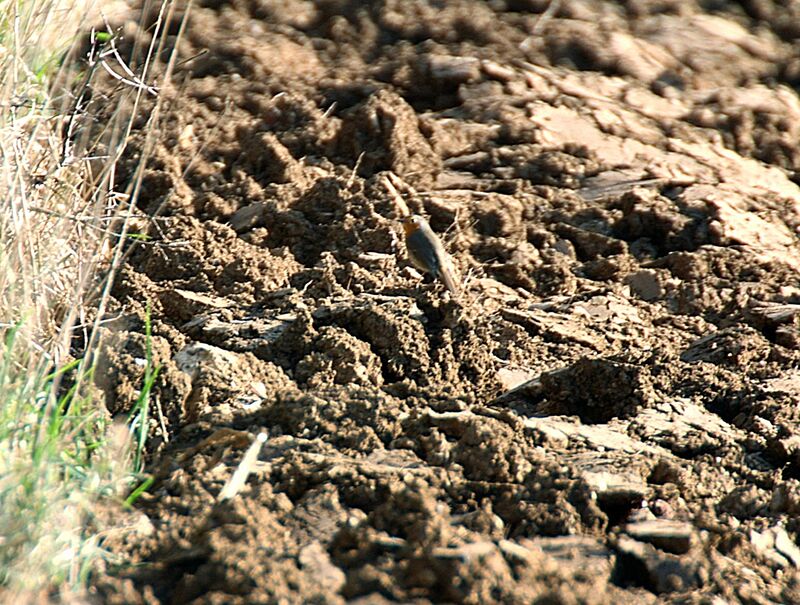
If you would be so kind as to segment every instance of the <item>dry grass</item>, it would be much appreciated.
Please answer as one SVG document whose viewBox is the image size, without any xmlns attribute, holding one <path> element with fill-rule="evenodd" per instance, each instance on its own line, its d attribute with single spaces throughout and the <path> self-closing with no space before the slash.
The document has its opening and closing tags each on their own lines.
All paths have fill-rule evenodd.
<svg viewBox="0 0 800 605">
<path fill-rule="evenodd" d="M 87 531 L 91 508 L 100 497 L 118 497 L 131 486 L 131 461 L 124 439 L 108 437 L 106 412 L 90 385 L 91 361 L 97 327 L 135 208 L 138 182 L 117 183 L 116 163 L 125 147 L 141 96 L 154 93 L 149 76 L 163 21 L 156 20 L 154 42 L 141 65 L 129 69 L 113 51 L 113 36 L 103 32 L 96 38 L 94 65 L 79 64 L 71 46 L 100 14 L 83 0 L 20 0 L 0 4 L 0 340 L 3 344 L 0 360 L 0 602 L 18 602 L 81 590 L 95 558 L 101 555 L 97 537 Z M 120 108 L 103 127 L 84 128 L 82 139 L 76 126 L 85 120 L 82 98 L 106 67 L 125 75 L 111 101 Z M 169 0 L 155 7 L 162 20 L 171 13 Z M 76 337 L 87 346 L 73 359 Z M 66 374 L 73 388 L 64 388 Z"/>
</svg>

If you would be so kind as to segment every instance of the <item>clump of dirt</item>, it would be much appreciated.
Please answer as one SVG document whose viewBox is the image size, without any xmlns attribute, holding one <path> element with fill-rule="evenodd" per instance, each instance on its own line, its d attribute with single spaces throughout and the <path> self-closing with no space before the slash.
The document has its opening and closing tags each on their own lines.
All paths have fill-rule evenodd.
<svg viewBox="0 0 800 605">
<path fill-rule="evenodd" d="M 215 1 L 194 2 L 183 38 L 171 35 L 165 50 L 179 52 L 171 83 L 163 84 L 154 151 L 144 170 L 136 224 L 141 236 L 128 250 L 116 284 L 96 375 L 111 414 L 125 416 L 138 398 L 147 359 L 146 318 L 152 318 L 151 363 L 161 368 L 153 388 L 148 464 L 155 482 L 137 504 L 141 521 L 110 533 L 104 545 L 127 563 L 93 576 L 94 589 L 106 603 L 403 602 L 513 603 L 800 602 L 799 494 L 800 462 L 800 265 L 797 119 L 800 42 L 782 3 L 519 1 Z M 456 301 L 435 281 L 418 274 L 407 260 L 400 225 L 404 206 L 429 218 L 462 275 L 463 295 Z M 269 434 L 240 493 L 222 501 L 219 495 L 258 433 Z M 141 118 L 121 164 L 120 182 L 133 177 L 147 141 Z M 120 52 L 147 47 L 152 32 L 131 17 Z"/>
<path fill-rule="evenodd" d="M 558 415 L 578 415 L 585 423 L 608 422 L 614 418 L 634 416 L 641 407 L 648 406 L 654 397 L 652 385 L 646 369 L 634 364 L 599 358 L 593 359 L 582 358 L 569 367 L 541 374 L 542 392 L 547 402 L 540 406 L 542 413 Z"/>
</svg>

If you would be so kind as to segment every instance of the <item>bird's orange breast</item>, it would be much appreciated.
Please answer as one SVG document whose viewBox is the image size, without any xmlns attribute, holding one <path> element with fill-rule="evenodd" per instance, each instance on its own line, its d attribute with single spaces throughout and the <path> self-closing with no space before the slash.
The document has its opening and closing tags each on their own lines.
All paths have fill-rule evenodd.
<svg viewBox="0 0 800 605">
<path fill-rule="evenodd" d="M 403 221 L 403 226 L 404 232 L 406 237 L 408 237 L 418 230 L 418 226 L 414 223 L 410 221 Z"/>
</svg>

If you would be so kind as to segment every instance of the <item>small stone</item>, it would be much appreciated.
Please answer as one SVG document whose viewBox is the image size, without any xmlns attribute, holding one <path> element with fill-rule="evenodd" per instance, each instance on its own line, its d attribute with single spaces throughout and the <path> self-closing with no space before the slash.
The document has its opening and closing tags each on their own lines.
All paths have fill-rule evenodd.
<svg viewBox="0 0 800 605">
<path fill-rule="evenodd" d="M 261 224 L 267 207 L 266 202 L 254 202 L 237 210 L 229 220 L 230 226 L 238 233 L 246 232 Z"/>
<path fill-rule="evenodd" d="M 775 548 L 775 534 L 770 528 L 762 532 L 751 530 L 749 536 L 750 541 L 755 551 L 766 561 L 770 564 L 776 567 L 787 567 L 789 563 L 788 559 L 778 552 Z"/>
<path fill-rule="evenodd" d="M 649 543 L 664 551 L 676 554 L 684 554 L 688 552 L 694 542 L 695 535 L 691 524 L 685 522 L 662 519 L 655 519 L 626 524 L 624 532 L 636 540 Z"/>
<path fill-rule="evenodd" d="M 779 527 L 773 530 L 775 536 L 774 543 L 775 549 L 781 554 L 788 559 L 795 568 L 800 568 L 800 549 L 797 545 L 791 538 L 784 528 Z"/>
<path fill-rule="evenodd" d="M 524 369 L 502 368 L 497 371 L 497 376 L 505 391 L 509 391 L 535 378 L 536 374 Z"/>
<path fill-rule="evenodd" d="M 632 292 L 645 301 L 649 301 L 656 300 L 664 296 L 664 290 L 659 279 L 658 272 L 652 269 L 645 269 L 629 275 L 625 280 L 625 284 L 629 286 Z"/>
<path fill-rule="evenodd" d="M 315 541 L 306 546 L 300 551 L 298 559 L 300 564 L 314 579 L 323 588 L 333 594 L 338 593 L 344 585 L 346 580 L 345 573 L 331 562 L 330 556 L 318 541 Z"/>
<path fill-rule="evenodd" d="M 148 517 L 144 514 L 140 514 L 135 522 L 132 526 L 132 528 L 138 536 L 152 536 L 156 531 L 155 527 Z"/>
</svg>

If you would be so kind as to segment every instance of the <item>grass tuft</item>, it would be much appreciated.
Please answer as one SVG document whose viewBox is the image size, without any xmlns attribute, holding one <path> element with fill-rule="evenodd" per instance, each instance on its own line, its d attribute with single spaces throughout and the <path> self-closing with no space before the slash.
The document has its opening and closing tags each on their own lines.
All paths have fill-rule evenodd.
<svg viewBox="0 0 800 605">
<path fill-rule="evenodd" d="M 145 316 L 145 369 L 143 386 L 130 413 L 128 423 L 130 431 L 134 438 L 133 467 L 133 473 L 141 473 L 144 469 L 144 454 L 147 441 L 149 425 L 149 413 L 150 395 L 160 370 L 159 366 L 153 367 L 152 348 L 151 307 L 148 301 Z M 129 504 L 133 502 L 125 501 Z"/>
<path fill-rule="evenodd" d="M 87 505 L 124 487 L 126 468 L 119 466 L 126 451 L 118 446 L 107 448 L 104 418 L 91 398 L 78 396 L 72 389 L 66 392 L 51 407 L 55 385 L 61 373 L 74 368 L 80 362 L 73 362 L 58 372 L 50 372 L 49 364 L 30 353 L 20 325 L 7 331 L 3 347 L 3 359 L 0 370 L 0 478 L 0 583 L 12 594 L 28 594 L 56 585 L 76 589 L 84 582 L 91 561 L 100 554 L 97 540 L 85 532 Z"/>
</svg>

